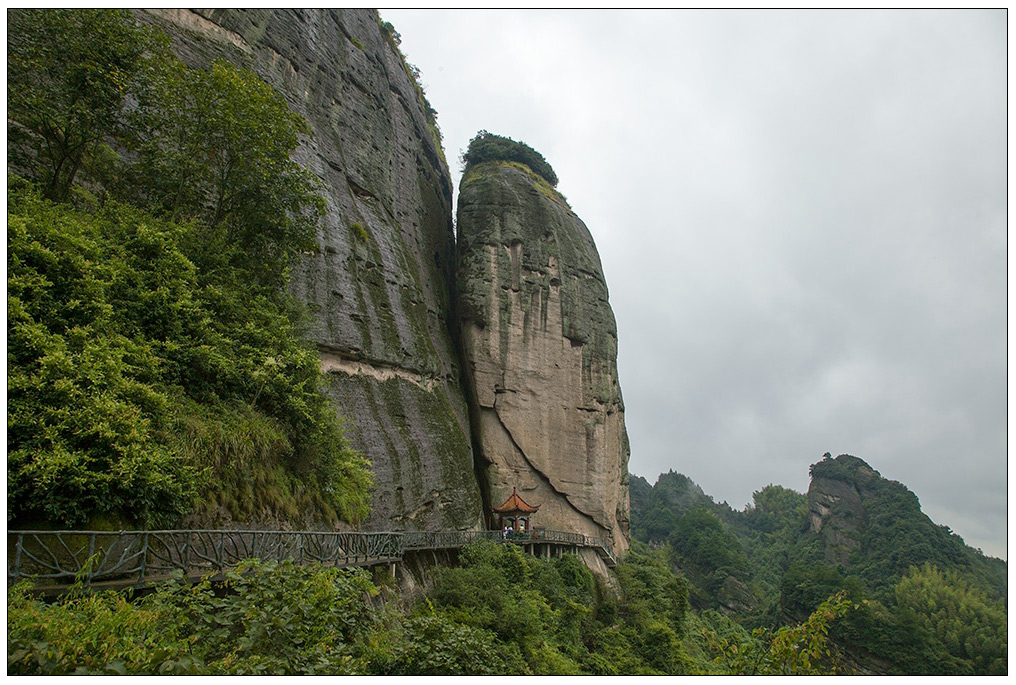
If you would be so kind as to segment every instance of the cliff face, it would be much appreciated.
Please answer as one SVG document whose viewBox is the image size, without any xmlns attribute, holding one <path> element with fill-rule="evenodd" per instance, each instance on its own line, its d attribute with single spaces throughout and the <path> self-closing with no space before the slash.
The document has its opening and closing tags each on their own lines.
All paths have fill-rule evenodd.
<svg viewBox="0 0 1016 685">
<path fill-rule="evenodd" d="M 507 164 L 485 163 L 470 171 L 462 181 L 458 207 L 458 285 L 463 344 L 473 400 L 474 431 L 490 500 L 500 504 L 515 488 L 528 503 L 541 506 L 535 524 L 549 528 L 612 538 L 617 552 L 628 548 L 628 446 L 616 366 L 617 334 L 599 258 L 588 230 L 559 195 L 525 169 Z"/>
<path fill-rule="evenodd" d="M 297 159 L 320 177 L 329 207 L 319 235 L 321 253 L 309 256 L 293 276 L 293 292 L 316 312 L 310 335 L 319 347 L 333 397 L 349 424 L 354 444 L 371 460 L 377 483 L 368 529 L 470 529 L 482 524 L 482 503 L 474 471 L 468 413 L 460 382 L 457 352 L 450 335 L 454 242 L 451 221 L 451 186 L 448 170 L 400 55 L 380 31 L 376 12 L 364 10 L 257 10 L 151 10 L 138 15 L 171 33 L 177 53 L 194 67 L 223 57 L 253 71 L 284 95 L 293 110 L 305 116 L 311 131 L 297 152 Z"/>
<path fill-rule="evenodd" d="M 852 553 L 859 551 L 862 546 L 862 534 L 867 518 L 864 502 L 872 497 L 880 475 L 860 459 L 847 455 L 841 455 L 832 461 L 827 454 L 827 458 L 812 468 L 812 478 L 808 492 L 810 532 L 823 536 L 826 559 L 828 563 L 850 566 Z"/>
<path fill-rule="evenodd" d="M 171 34 L 177 54 L 193 67 L 223 58 L 250 69 L 279 91 L 311 127 L 297 152 L 297 160 L 320 177 L 329 207 L 319 237 L 321 252 L 307 257 L 293 275 L 292 291 L 315 311 L 310 332 L 330 379 L 330 396 L 347 419 L 354 444 L 371 460 L 377 483 L 367 528 L 398 530 L 483 528 L 490 504 L 499 504 L 514 487 L 540 507 L 538 526 L 612 538 L 618 552 L 628 547 L 627 442 L 616 370 L 616 330 L 598 257 L 587 229 L 552 191 L 544 196 L 524 171 L 496 166 L 466 178 L 460 203 L 462 242 L 457 265 L 449 172 L 416 87 L 398 51 L 379 26 L 376 12 L 363 10 L 216 10 L 139 10 L 138 16 Z M 464 354 L 473 373 L 468 400 L 459 369 Z M 461 321 L 454 305 L 456 270 L 463 281 Z"/>
</svg>

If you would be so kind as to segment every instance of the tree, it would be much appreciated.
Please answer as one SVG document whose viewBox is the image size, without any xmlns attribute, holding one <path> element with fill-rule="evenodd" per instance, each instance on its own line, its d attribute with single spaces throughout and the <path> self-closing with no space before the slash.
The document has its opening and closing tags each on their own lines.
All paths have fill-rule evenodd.
<svg viewBox="0 0 1016 685">
<path fill-rule="evenodd" d="M 301 133 L 309 132 L 304 118 L 293 112 L 277 92 L 252 73 L 218 60 L 207 69 L 189 69 L 170 53 L 166 36 L 136 23 L 128 10 L 11 10 L 8 53 L 8 131 L 13 157 L 8 161 L 42 184 L 44 197 L 65 202 L 82 168 L 89 167 L 88 181 L 120 199 L 142 204 L 174 221 L 195 220 L 206 227 L 209 250 L 219 252 L 225 242 L 241 246 L 254 276 L 279 289 L 283 271 L 296 254 L 315 250 L 315 229 L 325 207 L 316 177 L 291 159 Z M 130 162 L 117 154 L 130 149 Z"/>
<path fill-rule="evenodd" d="M 830 623 L 848 612 L 851 603 L 842 591 L 822 603 L 805 622 L 795 626 L 784 626 L 777 629 L 759 628 L 752 631 L 750 640 L 740 641 L 729 638 L 717 638 L 715 634 L 706 635 L 715 654 L 714 661 L 721 666 L 723 672 L 733 675 L 833 675 L 839 670 L 835 657 L 827 642 Z"/>
<path fill-rule="evenodd" d="M 737 539 L 711 511 L 701 507 L 695 507 L 676 518 L 669 540 L 675 554 L 681 561 L 683 566 L 692 567 L 700 577 L 711 577 L 708 590 L 713 594 L 717 592 L 724 579 L 729 575 L 734 575 L 743 580 L 749 575 L 748 560 L 743 548 Z"/>
<path fill-rule="evenodd" d="M 142 89 L 148 55 L 164 46 L 153 32 L 134 25 L 128 10 L 95 9 L 79 10 L 11 9 L 8 13 L 8 137 L 16 166 L 27 170 L 42 183 L 44 194 L 49 199 L 64 201 L 83 166 L 111 139 L 124 134 L 128 124 L 124 109 L 127 98 Z"/>
<path fill-rule="evenodd" d="M 900 632 L 908 638 L 908 652 L 916 656 L 912 663 L 912 671 L 939 674 L 1007 674 L 1007 619 L 1005 607 L 968 583 L 956 571 L 942 571 L 927 563 L 919 568 L 913 568 L 895 587 Z"/>
<path fill-rule="evenodd" d="M 139 145 L 138 159 L 131 170 L 147 204 L 175 219 L 193 219 L 202 223 L 213 235 L 221 231 L 224 241 L 243 246 L 249 267 L 260 267 L 258 276 L 278 275 L 295 255 L 316 249 L 315 231 L 326 201 L 318 194 L 318 179 L 291 159 L 301 133 L 309 132 L 304 118 L 290 110 L 284 99 L 263 80 L 224 61 L 215 61 L 208 70 L 190 70 L 175 62 L 163 68 L 160 80 L 163 84 L 147 107 L 139 109 L 138 117 L 147 133 Z"/>
</svg>

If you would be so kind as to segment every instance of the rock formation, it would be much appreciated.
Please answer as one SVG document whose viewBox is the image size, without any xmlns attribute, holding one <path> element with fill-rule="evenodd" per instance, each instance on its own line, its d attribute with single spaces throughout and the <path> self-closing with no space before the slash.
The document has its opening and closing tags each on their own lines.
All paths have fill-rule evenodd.
<svg viewBox="0 0 1016 685">
<path fill-rule="evenodd" d="M 465 178 L 459 212 L 463 236 L 457 269 L 450 178 L 429 109 L 398 48 L 371 10 L 170 10 L 138 11 L 138 17 L 168 31 L 182 60 L 195 67 L 225 58 L 255 72 L 284 96 L 293 110 L 306 117 L 310 130 L 297 152 L 297 160 L 319 176 L 329 206 L 319 237 L 321 252 L 308 256 L 293 275 L 293 292 L 315 311 L 310 336 L 318 346 L 337 408 L 349 421 L 352 441 L 371 461 L 377 482 L 367 529 L 403 530 L 476 529 L 486 525 L 492 499 L 501 502 L 513 488 L 541 507 L 538 525 L 610 538 L 619 552 L 628 547 L 627 442 L 616 369 L 616 330 L 596 249 L 585 227 L 552 190 L 544 196 L 524 170 L 494 166 Z M 455 319 L 456 272 L 464 279 L 462 321 Z M 459 368 L 465 352 L 474 373 L 468 394 Z"/>
<path fill-rule="evenodd" d="M 527 503 L 540 505 L 538 526 L 610 538 L 618 552 L 627 547 L 628 527 L 627 439 L 616 366 L 617 332 L 598 255 L 588 230 L 556 191 L 523 166 L 489 161 L 470 170 L 462 180 L 458 206 L 458 266 L 459 308 L 467 370 L 472 393 L 474 432 L 490 500 L 502 501 L 516 487 Z"/>
<path fill-rule="evenodd" d="M 841 455 L 834 460 L 826 453 L 824 461 L 812 467 L 813 475 L 808 492 L 810 531 L 822 535 L 824 543 L 826 562 L 849 567 L 851 554 L 861 548 L 861 531 L 865 524 L 866 514 L 863 500 L 870 496 L 870 485 L 881 476 L 860 459 L 847 455 Z"/>
<path fill-rule="evenodd" d="M 292 109 L 305 117 L 312 133 L 303 140 L 296 158 L 320 177 L 329 207 L 320 232 L 321 253 L 309 256 L 293 276 L 294 294 L 311 305 L 316 315 L 311 331 L 331 381 L 330 392 L 342 414 L 349 419 L 353 443 L 371 460 L 377 484 L 367 529 L 473 529 L 482 524 L 482 504 L 473 466 L 468 413 L 460 382 L 458 354 L 450 334 L 454 241 L 451 219 L 451 182 L 440 144 L 428 122 L 417 89 L 396 47 L 383 34 L 374 10 L 215 10 L 151 10 L 138 15 L 171 33 L 177 53 L 193 67 L 223 57 L 253 71 L 284 95 Z"/>
</svg>

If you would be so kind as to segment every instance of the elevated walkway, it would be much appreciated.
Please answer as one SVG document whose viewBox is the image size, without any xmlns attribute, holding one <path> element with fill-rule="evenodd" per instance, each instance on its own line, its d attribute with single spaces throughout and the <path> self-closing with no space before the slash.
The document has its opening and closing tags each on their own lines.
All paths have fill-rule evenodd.
<svg viewBox="0 0 1016 685">
<path fill-rule="evenodd" d="M 221 573 L 249 559 L 264 561 L 291 561 L 298 564 L 317 563 L 334 567 L 392 565 L 402 560 L 407 552 L 456 549 L 478 540 L 491 540 L 499 543 L 522 545 L 532 554 L 549 556 L 583 548 L 593 548 L 610 568 L 617 564 L 608 540 L 568 532 L 548 531 L 506 537 L 498 531 L 369 532 L 264 531 L 256 530 L 66 531 L 29 531 L 8 531 L 8 586 L 24 578 L 32 578 L 38 590 L 57 593 L 79 581 L 84 587 L 101 588 L 143 587 L 178 576 L 194 578 Z"/>
</svg>

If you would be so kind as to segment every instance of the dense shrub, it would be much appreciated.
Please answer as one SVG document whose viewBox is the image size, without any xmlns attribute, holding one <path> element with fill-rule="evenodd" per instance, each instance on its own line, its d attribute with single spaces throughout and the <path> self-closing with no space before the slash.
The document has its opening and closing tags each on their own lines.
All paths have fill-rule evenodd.
<svg viewBox="0 0 1016 685">
<path fill-rule="evenodd" d="M 465 171 L 484 162 L 497 161 L 507 161 L 520 163 L 526 165 L 534 172 L 548 182 L 552 187 L 556 187 L 559 179 L 552 168 L 540 153 L 524 143 L 515 141 L 509 138 L 493 134 L 486 131 L 480 131 L 470 142 L 467 150 L 462 156 Z"/>
<path fill-rule="evenodd" d="M 113 674 L 157 675 L 162 674 L 345 674 L 362 672 L 368 656 L 360 645 L 367 644 L 377 613 L 369 599 L 379 592 L 362 570 L 349 571 L 315 566 L 297 567 L 290 563 L 246 564 L 225 573 L 224 582 L 213 588 L 207 581 L 197 584 L 166 582 L 151 594 L 136 599 L 128 592 L 72 593 L 51 604 L 32 598 L 26 583 L 8 591 L 8 675 Z"/>
<path fill-rule="evenodd" d="M 303 335 L 305 313 L 285 290 L 291 261 L 315 247 L 313 238 L 324 203 L 313 176 L 289 158 L 307 127 L 274 90 L 250 73 L 219 61 L 206 70 L 188 69 L 170 53 L 166 37 L 134 23 L 129 12 L 116 10 L 11 10 L 8 78 L 10 166 L 22 170 L 30 182 L 11 176 L 8 192 L 8 522 L 59 526 L 166 526 L 193 512 L 242 520 L 265 516 L 288 520 L 359 521 L 367 514 L 370 475 L 365 461 L 351 449 L 323 389 L 317 353 Z"/>
<path fill-rule="evenodd" d="M 286 296 L 253 282 L 221 252 L 222 265 L 210 273 L 200 271 L 184 252 L 196 227 L 163 221 L 125 205 L 110 203 L 94 213 L 44 201 L 29 186 L 15 184 L 8 197 L 8 520 L 17 523 L 32 522 L 63 526 L 109 523 L 148 526 L 168 525 L 193 510 L 195 494 L 242 519 L 265 509 L 293 519 L 301 509 L 325 518 L 356 520 L 366 515 L 368 476 L 365 461 L 351 450 L 323 393 L 316 352 L 300 338 L 294 306 Z"/>
<path fill-rule="evenodd" d="M 34 598 L 26 582 L 8 590 L 8 674 L 219 674 L 528 675 L 577 674 L 614 675 L 753 672 L 808 673 L 833 667 L 823 656 L 827 626 L 844 605 L 824 606 L 801 625 L 749 633 L 715 611 L 698 617 L 688 612 L 686 585 L 668 569 L 664 555 L 640 545 L 618 566 L 614 589 L 608 590 L 574 554 L 550 561 L 526 555 L 515 545 L 484 543 L 462 549 L 460 566 L 435 568 L 434 587 L 423 596 L 399 598 L 392 587 L 375 585 L 364 571 L 250 561 L 224 574 L 222 583 L 166 582 L 140 598 L 125 592 L 88 592 L 78 588 L 53 603 Z"/>
</svg>

